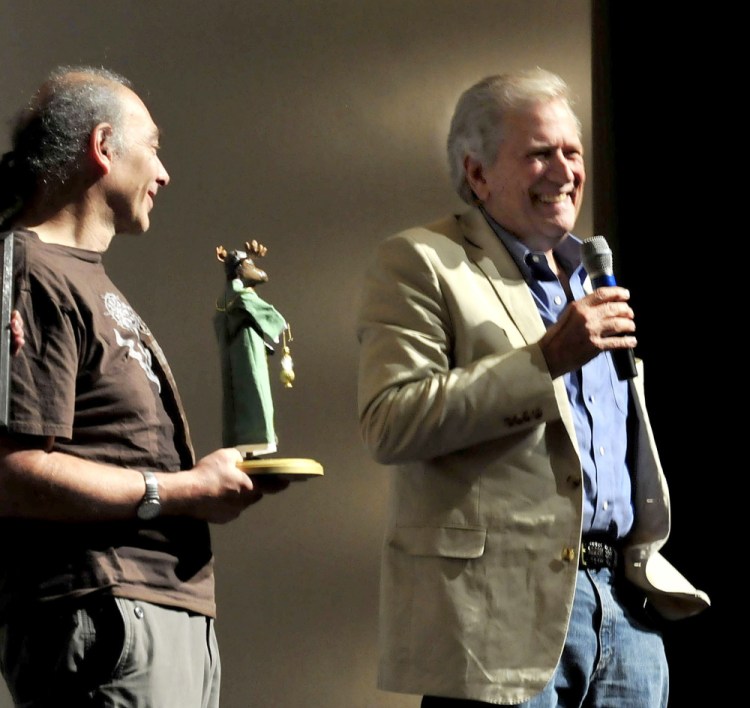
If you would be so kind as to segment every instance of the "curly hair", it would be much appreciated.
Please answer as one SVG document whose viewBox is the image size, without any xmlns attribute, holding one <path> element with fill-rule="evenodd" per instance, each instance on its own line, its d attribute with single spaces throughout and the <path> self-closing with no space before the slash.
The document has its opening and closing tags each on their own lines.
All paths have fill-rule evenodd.
<svg viewBox="0 0 750 708">
<path fill-rule="evenodd" d="M 121 124 L 122 106 L 119 94 L 120 87 L 131 87 L 130 80 L 108 69 L 86 66 L 61 66 L 53 71 L 32 98 L 29 104 L 17 116 L 12 134 L 12 149 L 0 158 L 0 220 L 6 222 L 22 208 L 26 201 L 41 188 L 53 190 L 64 186 L 80 171 L 92 128 L 105 121 L 117 127 Z M 113 137 L 117 149 L 122 132 L 115 130 Z"/>
<path fill-rule="evenodd" d="M 573 102 L 567 85 L 560 76 L 537 67 L 531 70 L 496 75 L 485 78 L 466 90 L 459 99 L 451 122 L 447 144 L 447 148 L 451 183 L 461 198 L 469 204 L 475 204 L 475 197 L 466 180 L 464 165 L 465 158 L 469 156 L 479 161 L 483 166 L 488 167 L 494 163 L 503 137 L 503 121 L 506 113 L 539 102 L 563 100 L 570 110 L 581 133 L 581 123 L 572 108 Z"/>
</svg>

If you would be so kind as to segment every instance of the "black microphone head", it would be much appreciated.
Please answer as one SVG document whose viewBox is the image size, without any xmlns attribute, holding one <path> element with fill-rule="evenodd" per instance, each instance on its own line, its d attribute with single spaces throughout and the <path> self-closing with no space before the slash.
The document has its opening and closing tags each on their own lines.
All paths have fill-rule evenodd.
<svg viewBox="0 0 750 708">
<path fill-rule="evenodd" d="M 585 269 L 589 276 L 593 279 L 603 275 L 613 275 L 613 259 L 612 252 L 604 236 L 597 235 L 587 239 L 582 242 L 582 261 Z"/>
</svg>

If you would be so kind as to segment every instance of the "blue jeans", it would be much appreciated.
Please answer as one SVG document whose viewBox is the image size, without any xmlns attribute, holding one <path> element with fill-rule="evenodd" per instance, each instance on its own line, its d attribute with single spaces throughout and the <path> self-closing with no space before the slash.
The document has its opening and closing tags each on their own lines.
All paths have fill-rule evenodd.
<svg viewBox="0 0 750 708">
<path fill-rule="evenodd" d="M 599 570 L 579 570 L 573 609 L 562 657 L 550 681 L 542 692 L 530 700 L 520 704 L 520 708 L 667 708 L 669 681 L 667 663 L 661 634 L 639 601 L 637 590 L 624 581 L 617 583 L 611 570 L 604 568 Z M 468 708 L 489 705 L 482 702 L 424 696 L 421 708 Z"/>
</svg>

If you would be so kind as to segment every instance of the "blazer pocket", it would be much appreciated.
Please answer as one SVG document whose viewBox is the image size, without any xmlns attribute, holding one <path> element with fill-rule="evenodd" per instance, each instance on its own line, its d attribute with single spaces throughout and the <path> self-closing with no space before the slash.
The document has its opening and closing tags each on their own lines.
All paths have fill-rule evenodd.
<svg viewBox="0 0 750 708">
<path fill-rule="evenodd" d="M 435 556 L 451 558 L 470 559 L 482 556 L 485 548 L 487 532 L 485 528 L 473 527 L 397 527 L 392 530 L 389 540 L 389 546 L 413 556 Z"/>
</svg>

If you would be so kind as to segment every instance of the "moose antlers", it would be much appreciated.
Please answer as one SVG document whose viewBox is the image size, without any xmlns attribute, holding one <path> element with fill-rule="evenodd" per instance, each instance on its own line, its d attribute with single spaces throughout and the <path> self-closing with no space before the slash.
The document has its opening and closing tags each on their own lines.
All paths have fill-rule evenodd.
<svg viewBox="0 0 750 708">
<path fill-rule="evenodd" d="M 256 240 L 251 241 L 246 241 L 244 245 L 249 257 L 262 257 L 266 255 L 268 248 Z M 229 254 L 224 246 L 217 246 L 216 251 L 217 259 L 222 262 L 224 262 Z"/>
</svg>

